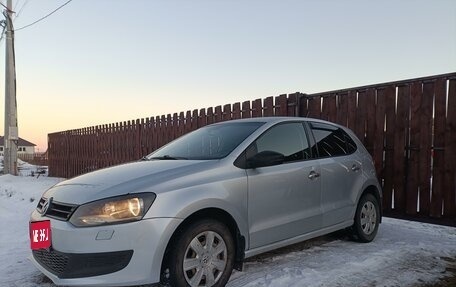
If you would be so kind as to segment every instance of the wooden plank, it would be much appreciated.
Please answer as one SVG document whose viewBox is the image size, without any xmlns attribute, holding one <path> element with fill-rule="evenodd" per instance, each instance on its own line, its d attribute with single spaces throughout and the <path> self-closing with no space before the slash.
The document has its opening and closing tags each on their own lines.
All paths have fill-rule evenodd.
<svg viewBox="0 0 456 287">
<path fill-rule="evenodd" d="M 430 210 L 430 216 L 438 218 L 442 217 L 443 199 L 443 186 L 445 170 L 444 167 L 445 160 L 444 156 L 445 146 L 446 103 L 446 80 L 443 78 L 438 78 L 435 83 L 435 99 L 434 105 L 435 109 L 434 114 L 434 142 L 433 149 L 432 188 L 432 192 Z"/>
<path fill-rule="evenodd" d="M 328 108 L 328 121 L 332 122 L 336 122 L 337 120 L 337 106 L 336 101 L 337 97 L 336 94 L 331 94 L 326 100 Z"/>
<path fill-rule="evenodd" d="M 347 127 L 351 129 L 353 131 L 355 130 L 356 122 L 356 108 L 357 110 L 356 104 L 357 92 L 356 90 L 352 90 L 348 92 L 347 103 Z"/>
<path fill-rule="evenodd" d="M 252 117 L 261 117 L 263 116 L 262 109 L 262 101 L 261 99 L 257 99 L 252 102 Z"/>
<path fill-rule="evenodd" d="M 205 109 L 200 109 L 199 113 L 198 122 L 198 127 L 202 127 L 207 125 L 207 120 L 206 113 Z"/>
<path fill-rule="evenodd" d="M 396 91 L 395 86 L 389 86 L 385 88 L 385 116 L 386 120 L 385 143 L 385 148 L 384 155 L 385 159 L 383 172 L 384 178 L 384 186 L 383 188 L 385 205 L 383 207 L 385 211 L 390 211 L 392 207 L 393 186 L 395 169 L 394 162 L 394 147 L 395 125 L 395 119 Z"/>
<path fill-rule="evenodd" d="M 299 101 L 300 93 L 289 94 L 287 101 L 288 102 L 287 107 L 287 116 L 291 116 L 295 117 L 299 116 L 299 109 L 298 104 L 299 106 Z"/>
<path fill-rule="evenodd" d="M 196 109 L 194 109 L 192 113 L 191 122 L 191 129 L 192 131 L 198 129 L 198 110 Z"/>
<path fill-rule="evenodd" d="M 376 115 L 376 93 L 375 89 L 368 89 L 366 92 L 366 112 L 365 116 L 366 120 L 366 129 L 365 136 L 366 134 L 365 142 L 365 146 L 369 153 L 373 155 L 375 138 Z"/>
<path fill-rule="evenodd" d="M 419 116 L 422 97 L 422 86 L 421 82 L 414 82 L 411 84 L 410 117 L 410 137 L 408 150 L 409 157 L 408 164 L 409 174 L 408 172 L 406 195 L 406 213 L 410 215 L 415 215 L 417 212 L 418 192 L 419 182 L 419 158 L 420 136 L 420 123 Z"/>
<path fill-rule="evenodd" d="M 167 137 L 166 120 L 166 116 L 164 115 L 162 115 L 160 119 L 160 147 L 166 144 L 167 142 Z"/>
<path fill-rule="evenodd" d="M 330 99 L 330 95 L 322 95 L 322 107 L 321 114 L 320 118 L 323 120 L 327 120 L 328 121 L 330 111 L 330 102 L 329 104 Z"/>
<path fill-rule="evenodd" d="M 381 88 L 377 90 L 376 116 L 375 133 L 375 139 L 373 153 L 373 157 L 378 178 L 383 188 L 384 185 L 383 163 L 384 143 L 384 136 L 385 108 L 385 88 Z M 383 194 L 383 205 L 387 206 L 391 197 L 391 191 L 389 191 L 389 194 Z M 361 96 L 358 96 L 358 102 L 363 101 Z M 359 104 L 358 109 L 363 108 Z"/>
<path fill-rule="evenodd" d="M 179 114 L 178 125 L 179 123 L 178 130 L 178 136 L 182 136 L 185 132 L 185 117 L 184 112 L 180 112 Z"/>
<path fill-rule="evenodd" d="M 321 96 L 314 96 L 308 98 L 308 113 L 307 117 L 320 119 L 321 117 Z"/>
<path fill-rule="evenodd" d="M 250 101 L 244 101 L 242 104 L 241 117 L 244 118 L 249 118 L 253 117 L 251 115 Z"/>
<path fill-rule="evenodd" d="M 231 104 L 227 104 L 223 106 L 222 121 L 226 121 L 231 120 Z"/>
<path fill-rule="evenodd" d="M 406 182 L 405 180 L 406 172 L 405 168 L 406 152 L 406 142 L 409 125 L 408 124 L 410 101 L 410 85 L 403 85 L 398 88 L 397 107 L 395 124 L 394 145 L 394 180 L 393 178 L 394 186 L 394 210 L 405 214 L 405 210 L 406 206 L 405 201 L 405 186 Z"/>
<path fill-rule="evenodd" d="M 240 119 L 241 117 L 241 107 L 240 102 L 237 102 L 233 104 L 232 118 L 235 119 Z"/>
<path fill-rule="evenodd" d="M 218 122 L 222 121 L 222 107 L 220 105 L 215 107 L 214 122 Z"/>
<path fill-rule="evenodd" d="M 184 134 L 185 134 L 191 131 L 191 121 L 192 117 L 191 115 L 191 111 L 187 111 L 185 116 L 184 129 Z"/>
<path fill-rule="evenodd" d="M 264 117 L 267 117 L 274 116 L 274 100 L 272 96 L 270 96 L 264 99 Z"/>
<path fill-rule="evenodd" d="M 172 139 L 173 140 L 179 137 L 179 118 L 177 113 L 173 113 L 172 124 L 173 133 L 172 131 L 173 136 Z"/>
<path fill-rule="evenodd" d="M 307 95 L 305 94 L 300 94 L 299 99 L 299 112 L 298 116 L 303 117 L 307 117 L 308 113 L 308 104 Z"/>
<path fill-rule="evenodd" d="M 432 114 L 434 98 L 434 82 L 425 82 L 423 85 L 423 93 L 420 111 L 420 143 L 419 166 L 420 179 L 419 183 L 420 187 L 419 196 L 419 204 L 420 214 L 426 215 L 428 216 L 430 212 L 430 192 L 431 164 L 432 127 L 432 120 L 433 122 Z"/>
<path fill-rule="evenodd" d="M 274 115 L 277 116 L 287 116 L 287 95 L 285 94 L 283 94 L 276 97 L 275 98 L 275 108 Z"/>
<path fill-rule="evenodd" d="M 337 116 L 336 123 L 343 126 L 347 126 L 347 122 L 348 102 L 348 98 L 347 100 L 348 93 L 345 92 L 337 95 Z"/>
<path fill-rule="evenodd" d="M 211 107 L 210 106 L 207 110 L 207 124 L 209 125 L 213 123 L 214 123 L 214 119 L 213 108 Z"/>
<path fill-rule="evenodd" d="M 365 140 L 365 132 L 366 124 L 368 100 L 367 97 L 367 93 L 364 89 L 364 91 L 359 91 L 358 94 L 358 103 L 356 111 L 356 118 L 355 129 L 354 131 L 357 136 L 361 141 L 364 145 L 366 143 Z M 378 123 L 376 119 L 376 124 Z"/>
<path fill-rule="evenodd" d="M 445 136 L 445 150 L 444 154 L 445 162 L 445 182 L 443 198 L 444 198 L 444 216 L 455 220 L 456 214 L 456 201 L 455 197 L 456 191 L 456 124 L 456 79 L 454 78 L 449 80 L 448 103 Z"/>
</svg>

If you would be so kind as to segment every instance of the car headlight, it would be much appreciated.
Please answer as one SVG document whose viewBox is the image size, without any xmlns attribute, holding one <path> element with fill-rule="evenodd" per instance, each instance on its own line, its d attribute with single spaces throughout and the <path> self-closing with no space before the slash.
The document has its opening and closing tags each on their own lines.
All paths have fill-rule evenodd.
<svg viewBox="0 0 456 287">
<path fill-rule="evenodd" d="M 69 222 L 78 227 L 84 227 L 122 223 L 141 220 L 149 209 L 157 196 L 153 193 L 140 193 L 136 194 L 130 194 L 122 196 L 109 198 L 92 202 L 79 206 L 72 215 Z"/>
</svg>

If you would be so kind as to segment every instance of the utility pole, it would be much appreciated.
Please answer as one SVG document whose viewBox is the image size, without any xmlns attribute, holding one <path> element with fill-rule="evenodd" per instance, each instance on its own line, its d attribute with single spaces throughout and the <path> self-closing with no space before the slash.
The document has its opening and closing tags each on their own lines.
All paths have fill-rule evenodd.
<svg viewBox="0 0 456 287">
<path fill-rule="evenodd" d="M 5 60 L 5 117 L 4 140 L 4 173 L 7 174 L 18 175 L 17 164 L 17 146 L 18 136 L 17 113 L 16 90 L 15 62 L 14 45 L 14 30 L 12 20 L 12 0 L 7 0 L 7 9 L 5 13 L 6 21 L 6 33 L 5 38 L 6 42 L 5 47 L 6 47 Z"/>
</svg>

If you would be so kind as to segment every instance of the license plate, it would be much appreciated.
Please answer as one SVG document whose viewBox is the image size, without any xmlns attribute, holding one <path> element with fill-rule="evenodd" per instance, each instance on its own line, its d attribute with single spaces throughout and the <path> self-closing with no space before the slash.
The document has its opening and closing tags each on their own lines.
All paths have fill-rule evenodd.
<svg viewBox="0 0 456 287">
<path fill-rule="evenodd" d="M 31 222 L 30 225 L 30 235 L 31 249 L 33 250 L 42 249 L 46 249 L 50 247 L 51 247 L 51 225 L 49 220 L 47 221 Z"/>
</svg>

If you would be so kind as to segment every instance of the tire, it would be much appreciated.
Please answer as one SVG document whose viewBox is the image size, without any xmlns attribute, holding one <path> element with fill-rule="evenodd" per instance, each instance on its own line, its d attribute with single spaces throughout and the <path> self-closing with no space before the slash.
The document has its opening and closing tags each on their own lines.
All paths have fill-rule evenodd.
<svg viewBox="0 0 456 287">
<path fill-rule="evenodd" d="M 362 196 L 358 204 L 354 220 L 354 224 L 352 227 L 352 235 L 357 241 L 366 243 L 372 241 L 375 237 L 378 231 L 380 220 L 380 215 L 379 204 L 375 196 L 369 193 Z"/>
<path fill-rule="evenodd" d="M 188 286 L 194 287 L 201 286 L 213 286 L 217 287 L 225 286 L 231 275 L 234 263 L 235 253 L 234 241 L 230 230 L 223 224 L 217 221 L 210 219 L 204 219 L 191 224 L 182 231 L 177 237 L 169 254 L 169 282 L 171 286 L 181 287 Z"/>
</svg>

